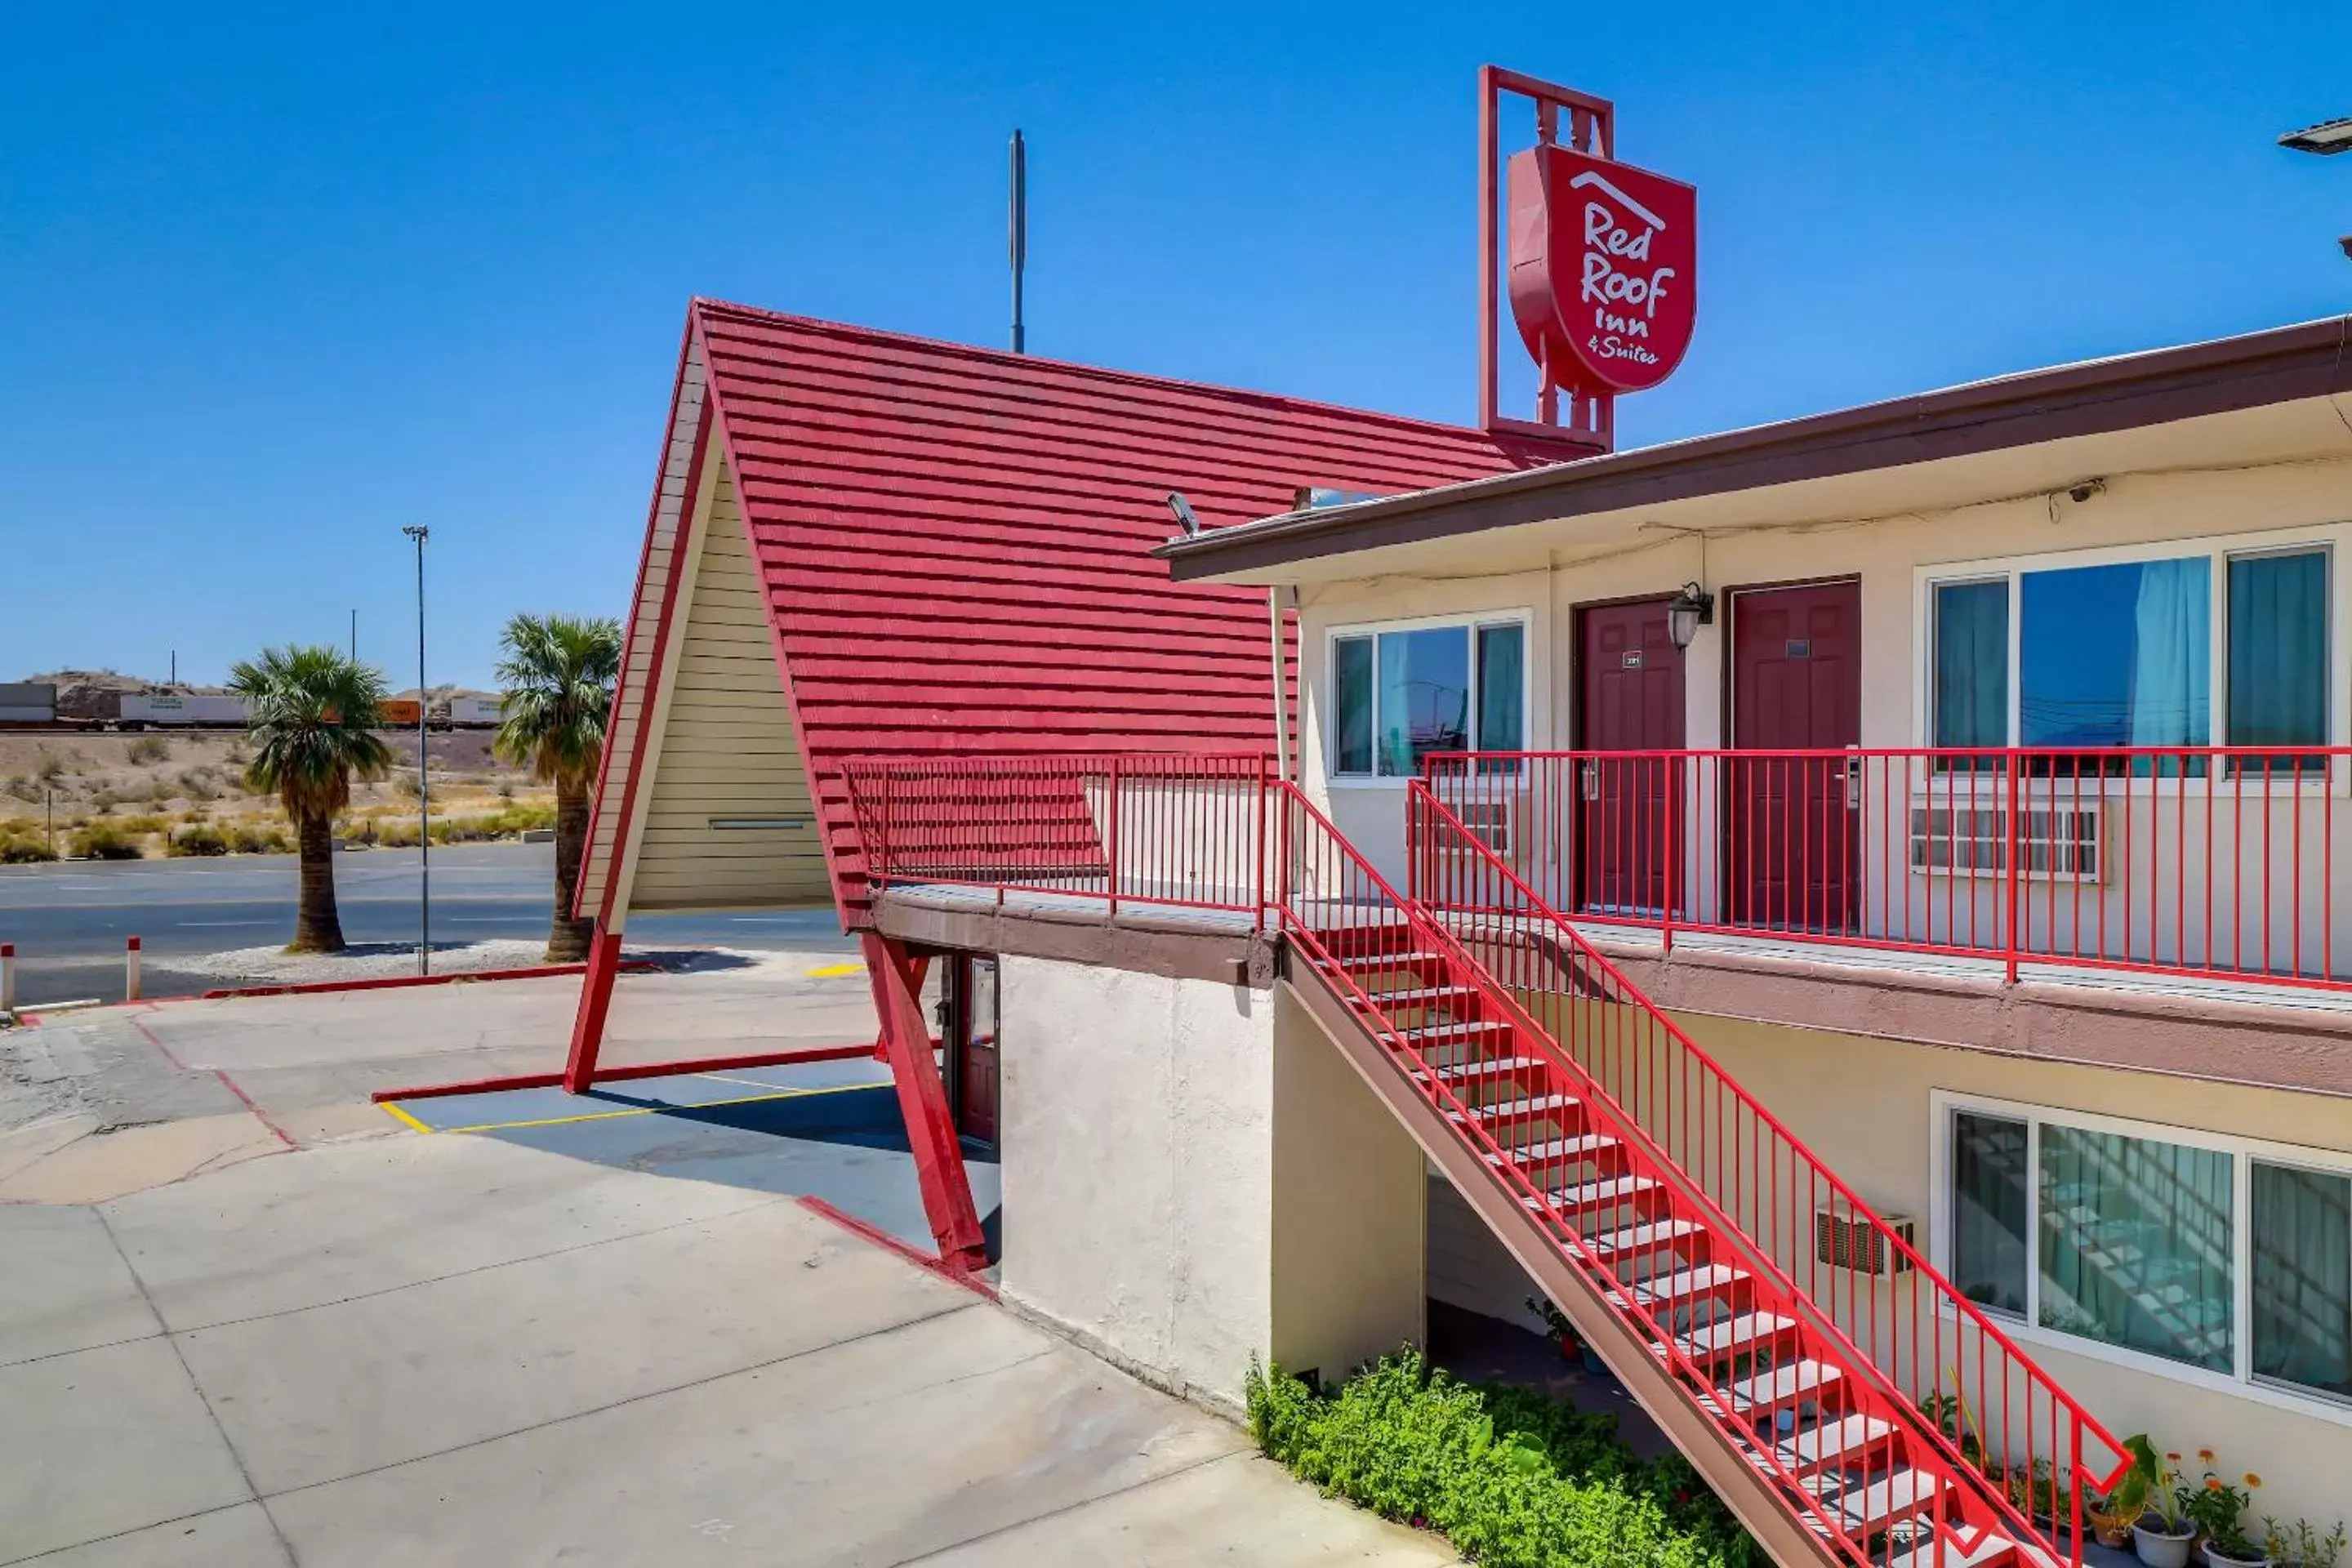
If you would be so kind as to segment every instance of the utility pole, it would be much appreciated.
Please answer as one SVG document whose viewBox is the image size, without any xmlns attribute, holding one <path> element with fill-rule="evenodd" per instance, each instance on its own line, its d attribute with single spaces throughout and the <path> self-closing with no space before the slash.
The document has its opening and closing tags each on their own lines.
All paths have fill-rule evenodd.
<svg viewBox="0 0 2352 1568">
<path fill-rule="evenodd" d="M 356 627 L 357 611 L 354 607 L 351 612 L 350 657 L 352 663 L 356 664 Z"/>
<path fill-rule="evenodd" d="M 429 879 L 429 777 L 426 727 L 425 550 L 430 529 L 421 525 L 404 526 L 403 533 L 414 542 L 415 549 L 418 630 L 418 775 L 420 811 L 420 934 L 418 954 L 420 976 L 430 974 Z"/>
<path fill-rule="evenodd" d="M 1013 130 L 1010 145 L 1008 236 L 1012 286 L 1011 350 L 1017 354 L 1025 353 L 1025 331 L 1024 303 L 1024 279 L 1026 231 L 1025 145 L 1021 130 Z"/>
</svg>

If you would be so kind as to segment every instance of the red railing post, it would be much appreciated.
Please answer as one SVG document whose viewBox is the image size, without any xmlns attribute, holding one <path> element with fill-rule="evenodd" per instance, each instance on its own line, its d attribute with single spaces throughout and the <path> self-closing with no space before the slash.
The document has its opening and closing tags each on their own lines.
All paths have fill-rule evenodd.
<svg viewBox="0 0 2352 1568">
<path fill-rule="evenodd" d="M 1256 773 L 1253 864 L 1253 902 L 1255 928 L 1260 934 L 1265 931 L 1266 900 L 1265 856 L 1267 847 L 1266 819 L 1269 784 L 1265 755 L 1258 756 Z"/>
<path fill-rule="evenodd" d="M 1679 831 L 1681 781 L 1681 755 L 1669 752 L 1664 760 L 1667 773 L 1664 815 L 1663 877 L 1661 923 L 1662 952 L 1670 957 L 1674 948 L 1674 915 L 1680 887 Z"/>
<path fill-rule="evenodd" d="M 1109 916 L 1115 918 L 1118 911 L 1120 855 L 1120 758 L 1115 754 L 1108 759 L 1108 796 L 1107 811 L 1107 886 Z"/>
<path fill-rule="evenodd" d="M 2007 903 L 2005 939 L 2005 973 L 2007 984 L 2017 984 L 2020 974 L 2020 910 L 2021 906 L 2019 857 L 2021 828 L 2020 753 L 2011 749 L 2005 761 L 2007 782 L 2005 896 Z"/>
</svg>

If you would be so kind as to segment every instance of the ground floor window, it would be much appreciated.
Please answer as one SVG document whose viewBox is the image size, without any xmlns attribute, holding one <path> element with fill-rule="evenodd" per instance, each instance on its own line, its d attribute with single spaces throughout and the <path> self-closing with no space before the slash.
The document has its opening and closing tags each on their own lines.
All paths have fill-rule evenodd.
<svg viewBox="0 0 2352 1568">
<path fill-rule="evenodd" d="M 1940 1108 L 1939 1144 L 1945 1178 L 1941 1252 L 1957 1289 L 1987 1310 L 2059 1334 L 2238 1381 L 2252 1381 L 2352 1401 L 2352 1158 L 2033 1108 L 1952 1101 Z"/>
<path fill-rule="evenodd" d="M 1527 679 L 1525 620 L 1513 617 L 1334 632 L 1330 641 L 1329 688 L 1333 710 L 1331 772 L 1337 777 L 1411 777 L 1419 775 L 1424 757 L 1438 752 L 1516 751 L 1524 747 Z"/>
</svg>

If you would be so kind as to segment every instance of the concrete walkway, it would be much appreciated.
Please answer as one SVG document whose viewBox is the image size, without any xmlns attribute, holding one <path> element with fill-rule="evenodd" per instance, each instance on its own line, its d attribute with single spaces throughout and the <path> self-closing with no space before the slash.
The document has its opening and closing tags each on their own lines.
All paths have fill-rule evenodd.
<svg viewBox="0 0 2352 1568">
<path fill-rule="evenodd" d="M 1442 1543 L 1317 1497 L 1251 1452 L 1245 1436 L 772 1192 L 616 1168 L 483 1136 L 401 1134 L 261 1157 L 97 1205 L 0 1206 L 0 1558 L 67 1568 L 697 1563 L 1442 1563 Z"/>
</svg>

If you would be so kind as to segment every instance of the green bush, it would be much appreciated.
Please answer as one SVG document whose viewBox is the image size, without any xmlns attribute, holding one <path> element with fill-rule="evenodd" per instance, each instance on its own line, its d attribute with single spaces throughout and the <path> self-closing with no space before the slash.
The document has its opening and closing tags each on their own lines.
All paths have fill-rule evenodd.
<svg viewBox="0 0 2352 1568">
<path fill-rule="evenodd" d="M 23 864 L 55 861 L 59 858 L 44 837 L 0 836 L 0 864 Z"/>
<path fill-rule="evenodd" d="M 247 824 L 238 824 L 230 830 L 231 847 L 239 854 L 275 853 L 289 853 L 293 847 L 290 838 L 285 830 L 275 826 L 257 826 Z"/>
<path fill-rule="evenodd" d="M 211 824 L 194 824 L 184 827 L 166 841 L 165 853 L 173 857 L 207 857 L 225 856 L 231 851 L 231 837 Z"/>
<path fill-rule="evenodd" d="M 95 821 L 74 832 L 69 841 L 69 852 L 76 857 L 102 860 L 126 860 L 144 858 L 140 839 L 126 832 L 122 824 L 108 821 Z"/>
<path fill-rule="evenodd" d="M 1679 1455 L 1643 1462 L 1617 1436 L 1614 1414 L 1585 1414 L 1533 1391 L 1490 1384 L 1470 1385 L 1429 1368 L 1420 1352 L 1408 1347 L 1368 1366 L 1333 1394 L 1252 1363 L 1245 1389 L 1252 1435 L 1265 1452 L 1307 1481 L 1389 1518 L 1434 1530 L 1483 1568 L 1748 1568 L 1763 1562 L 1754 1542 Z"/>
<path fill-rule="evenodd" d="M 130 816 L 120 819 L 118 825 L 122 832 L 134 837 L 167 833 L 169 826 L 168 820 L 161 815 L 147 813 Z"/>
</svg>

